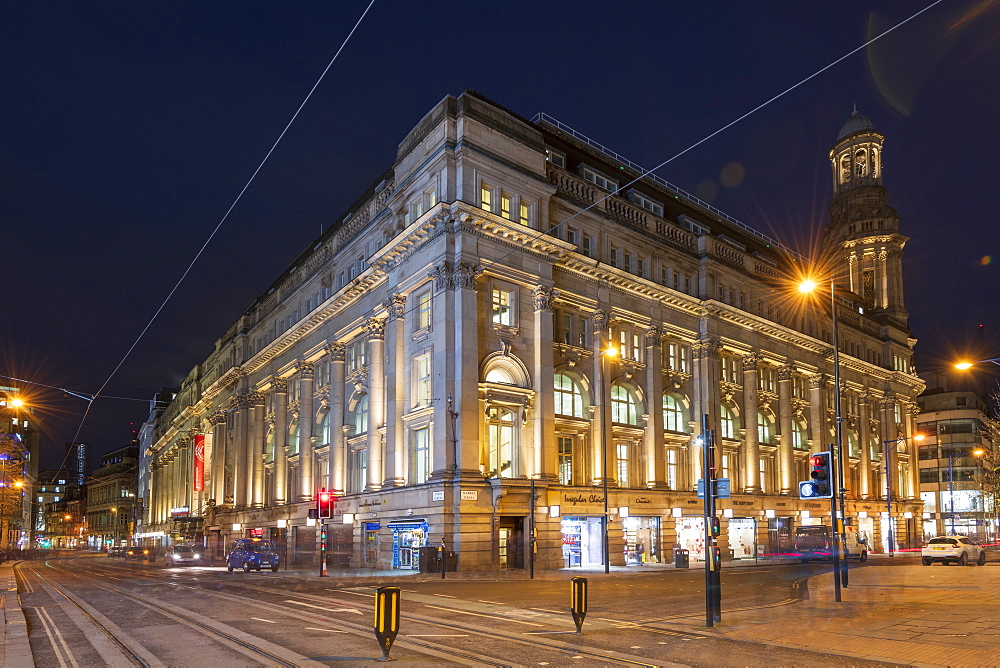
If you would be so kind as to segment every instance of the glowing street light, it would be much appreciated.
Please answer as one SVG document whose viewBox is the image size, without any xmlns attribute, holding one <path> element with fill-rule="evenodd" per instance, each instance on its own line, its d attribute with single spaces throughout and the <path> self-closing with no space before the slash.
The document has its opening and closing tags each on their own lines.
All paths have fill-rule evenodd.
<svg viewBox="0 0 1000 668">
<path fill-rule="evenodd" d="M 972 366 L 983 363 L 992 363 L 1000 365 L 1000 358 L 992 358 L 971 362 L 967 361 L 959 362 L 954 365 L 955 368 L 961 370 L 969 370 Z"/>
</svg>

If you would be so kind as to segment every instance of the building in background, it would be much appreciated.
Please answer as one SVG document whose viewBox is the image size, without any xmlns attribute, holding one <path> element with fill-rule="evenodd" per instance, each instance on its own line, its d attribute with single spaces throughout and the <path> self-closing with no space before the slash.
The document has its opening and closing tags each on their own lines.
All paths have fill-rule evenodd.
<svg viewBox="0 0 1000 668">
<path fill-rule="evenodd" d="M 86 476 L 89 472 L 88 462 L 88 458 L 90 454 L 91 447 L 88 442 L 70 442 L 66 444 L 65 464 L 62 468 L 63 474 L 79 487 L 83 487 Z"/>
<path fill-rule="evenodd" d="M 924 521 L 923 532 L 925 538 L 941 535 L 965 535 L 977 541 L 992 541 L 997 534 L 996 517 L 986 512 L 980 473 L 984 455 L 993 447 L 986 428 L 988 408 L 983 398 L 973 391 L 949 391 L 943 385 L 929 388 L 918 397 L 917 431 L 925 436 L 919 445 L 920 491 L 924 504 Z"/>
<path fill-rule="evenodd" d="M 808 479 L 809 455 L 833 447 L 836 421 L 831 307 L 837 308 L 848 518 L 876 551 L 919 542 L 921 505 L 914 435 L 916 399 L 924 384 L 915 374 L 902 287 L 902 234 L 883 185 L 882 136 L 857 112 L 844 124 L 828 156 L 835 189 L 822 249 L 827 267 L 812 267 L 783 246 L 545 115 L 529 121 L 470 91 L 438 103 L 399 144 L 395 162 L 325 233 L 310 244 L 217 341 L 214 352 L 188 374 L 171 405 L 152 420 L 148 529 L 174 535 L 176 509 L 187 509 L 217 557 L 235 537 L 262 536 L 285 545 L 293 562 L 315 559 L 317 528 L 307 515 L 319 488 L 340 496 L 330 526 L 332 563 L 377 568 L 418 568 L 427 548 L 455 551 L 463 571 L 526 567 L 531 554 L 541 569 L 602 563 L 602 522 L 607 520 L 612 565 L 665 561 L 677 546 L 702 559 L 705 533 L 696 486 L 702 475 L 701 416 L 717 437 L 716 470 L 731 481 L 732 497 L 720 500 L 723 556 L 744 559 L 788 551 L 797 525 L 832 524 L 828 501 L 799 499 L 797 481 Z M 804 298 L 795 288 L 814 269 L 823 277 L 819 298 Z M 892 508 L 883 515 L 887 480 L 892 480 Z M 884 462 L 881 444 L 897 442 Z"/>
<path fill-rule="evenodd" d="M 42 548 L 56 547 L 60 541 L 52 541 L 55 537 L 62 536 L 65 523 L 62 516 L 55 514 L 55 508 L 66 501 L 80 498 L 82 487 L 75 482 L 75 478 L 68 477 L 66 471 L 44 470 L 39 472 L 33 494 L 35 546 Z M 57 526 L 51 525 L 54 520 Z"/>
<path fill-rule="evenodd" d="M 0 386 L 0 549 L 17 549 L 34 547 L 34 530 L 35 504 L 33 494 L 38 474 L 39 446 L 39 430 L 38 419 L 28 397 L 23 396 L 18 387 Z"/>
<path fill-rule="evenodd" d="M 131 544 L 136 518 L 136 493 L 138 476 L 139 454 L 137 445 L 130 445 L 103 455 L 99 466 L 88 479 L 86 501 L 86 535 L 88 548 L 102 550 L 112 546 Z"/>
<path fill-rule="evenodd" d="M 136 536 L 142 545 L 157 551 L 170 541 L 166 532 L 160 527 L 154 530 L 149 528 L 149 505 L 151 462 L 153 451 L 153 433 L 157 417 L 167 407 L 177 394 L 177 388 L 161 388 L 150 401 L 148 417 L 140 427 L 137 436 L 140 464 L 137 486 L 136 513 Z M 194 537 L 186 537 L 174 536 L 180 541 L 203 545 L 203 540 L 199 541 Z M 193 514 L 188 513 L 184 529 L 192 519 Z"/>
</svg>

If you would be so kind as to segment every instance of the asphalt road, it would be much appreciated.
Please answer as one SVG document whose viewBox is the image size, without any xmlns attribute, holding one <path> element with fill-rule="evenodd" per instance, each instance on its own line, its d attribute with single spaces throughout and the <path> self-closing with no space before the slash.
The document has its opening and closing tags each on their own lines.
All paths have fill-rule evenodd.
<svg viewBox="0 0 1000 668">
<path fill-rule="evenodd" d="M 91 556 L 21 564 L 17 577 L 36 666 L 121 665 L 367 665 L 382 655 L 371 627 L 374 587 L 367 583 L 263 573 L 228 573 L 222 568 L 172 568 Z M 666 630 L 651 625 L 661 620 L 704 614 L 703 570 L 673 570 L 600 574 L 589 578 L 589 609 L 583 635 L 577 636 L 569 611 L 569 573 L 548 573 L 534 580 L 475 578 L 401 582 L 401 624 L 391 655 L 399 665 L 769 665 L 823 666 L 858 665 L 857 660 Z M 763 616 L 774 606 L 794 606 L 805 591 L 804 578 L 830 571 L 827 564 L 792 564 L 726 569 L 723 576 L 723 622 L 727 611 L 758 608 Z"/>
</svg>

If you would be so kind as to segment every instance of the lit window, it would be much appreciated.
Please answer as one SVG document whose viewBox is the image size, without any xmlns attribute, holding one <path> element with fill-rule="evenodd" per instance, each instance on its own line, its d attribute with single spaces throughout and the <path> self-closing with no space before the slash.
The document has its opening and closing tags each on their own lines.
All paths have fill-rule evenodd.
<svg viewBox="0 0 1000 668">
<path fill-rule="evenodd" d="M 558 439 L 558 475 L 560 484 L 567 485 L 573 484 L 573 437 L 560 436 Z"/>
<path fill-rule="evenodd" d="M 424 355 L 416 359 L 416 390 L 415 397 L 417 406 L 425 406 L 430 404 L 432 390 L 431 361 L 429 355 Z"/>
<path fill-rule="evenodd" d="M 758 413 L 758 442 L 762 444 L 772 444 L 774 429 L 774 424 L 770 417 L 762 411 Z"/>
<path fill-rule="evenodd" d="M 806 424 L 801 420 L 793 420 L 792 427 L 792 443 L 793 449 L 804 450 L 808 448 L 807 439 L 808 438 Z"/>
<path fill-rule="evenodd" d="M 622 385 L 614 385 L 611 392 L 612 414 L 612 421 L 619 424 L 638 425 L 638 420 L 637 402 L 635 395 L 626 387 Z"/>
<path fill-rule="evenodd" d="M 687 433 L 687 421 L 684 403 L 680 398 L 670 394 L 664 394 L 663 401 L 664 429 L 669 431 Z"/>
<path fill-rule="evenodd" d="M 512 309 L 513 292 L 501 289 L 495 288 L 492 291 L 492 322 L 495 323 L 509 326 L 513 324 Z"/>
<path fill-rule="evenodd" d="M 563 374 L 554 375 L 555 414 L 583 418 L 584 404 L 584 398 L 582 389 L 570 376 Z"/>
<path fill-rule="evenodd" d="M 514 477 L 513 462 L 515 430 L 514 412 L 501 408 L 492 408 L 488 414 L 489 453 L 488 472 L 488 478 L 505 478 Z"/>
<path fill-rule="evenodd" d="M 355 407 L 354 414 L 354 435 L 367 433 L 369 426 L 368 422 L 369 412 L 369 403 L 368 396 L 364 394 L 358 401 Z"/>
<path fill-rule="evenodd" d="M 428 481 L 430 470 L 429 443 L 429 429 L 426 427 L 413 430 L 414 470 L 414 483 L 418 484 Z"/>
<path fill-rule="evenodd" d="M 519 220 L 520 224 L 527 226 L 530 221 L 530 213 L 531 207 L 526 203 L 522 200 L 519 204 Z"/>
<path fill-rule="evenodd" d="M 672 490 L 677 490 L 678 468 L 678 459 L 677 450 L 669 447 L 666 451 L 666 467 L 667 485 Z"/>
<path fill-rule="evenodd" d="M 511 196 L 502 192 L 500 196 L 500 215 L 504 218 L 510 220 L 511 218 Z"/>
<path fill-rule="evenodd" d="M 481 208 L 488 212 L 492 212 L 492 190 L 484 184 L 481 189 Z"/>
<path fill-rule="evenodd" d="M 628 466 L 628 444 L 619 442 L 616 446 L 616 464 L 617 482 L 620 487 L 628 487 L 629 483 Z"/>
<path fill-rule="evenodd" d="M 430 291 L 425 291 L 418 296 L 417 301 L 417 310 L 416 325 L 418 330 L 429 328 L 431 324 L 431 312 L 432 300 Z"/>
<path fill-rule="evenodd" d="M 510 373 L 504 369 L 500 368 L 492 368 L 487 374 L 485 378 L 485 382 L 490 382 L 513 385 L 515 384 L 514 380 Z"/>
<path fill-rule="evenodd" d="M 723 405 L 720 408 L 720 425 L 723 438 L 735 440 L 738 427 L 738 421 L 731 407 Z"/>
</svg>

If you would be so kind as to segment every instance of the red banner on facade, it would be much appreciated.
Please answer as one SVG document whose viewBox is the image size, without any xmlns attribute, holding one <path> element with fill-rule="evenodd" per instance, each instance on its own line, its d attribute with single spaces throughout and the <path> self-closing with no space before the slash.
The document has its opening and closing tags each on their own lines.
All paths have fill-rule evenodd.
<svg viewBox="0 0 1000 668">
<path fill-rule="evenodd" d="M 194 435 L 194 458 L 193 487 L 194 491 L 204 491 L 205 465 L 205 458 L 204 454 L 205 444 L 205 435 Z"/>
</svg>

